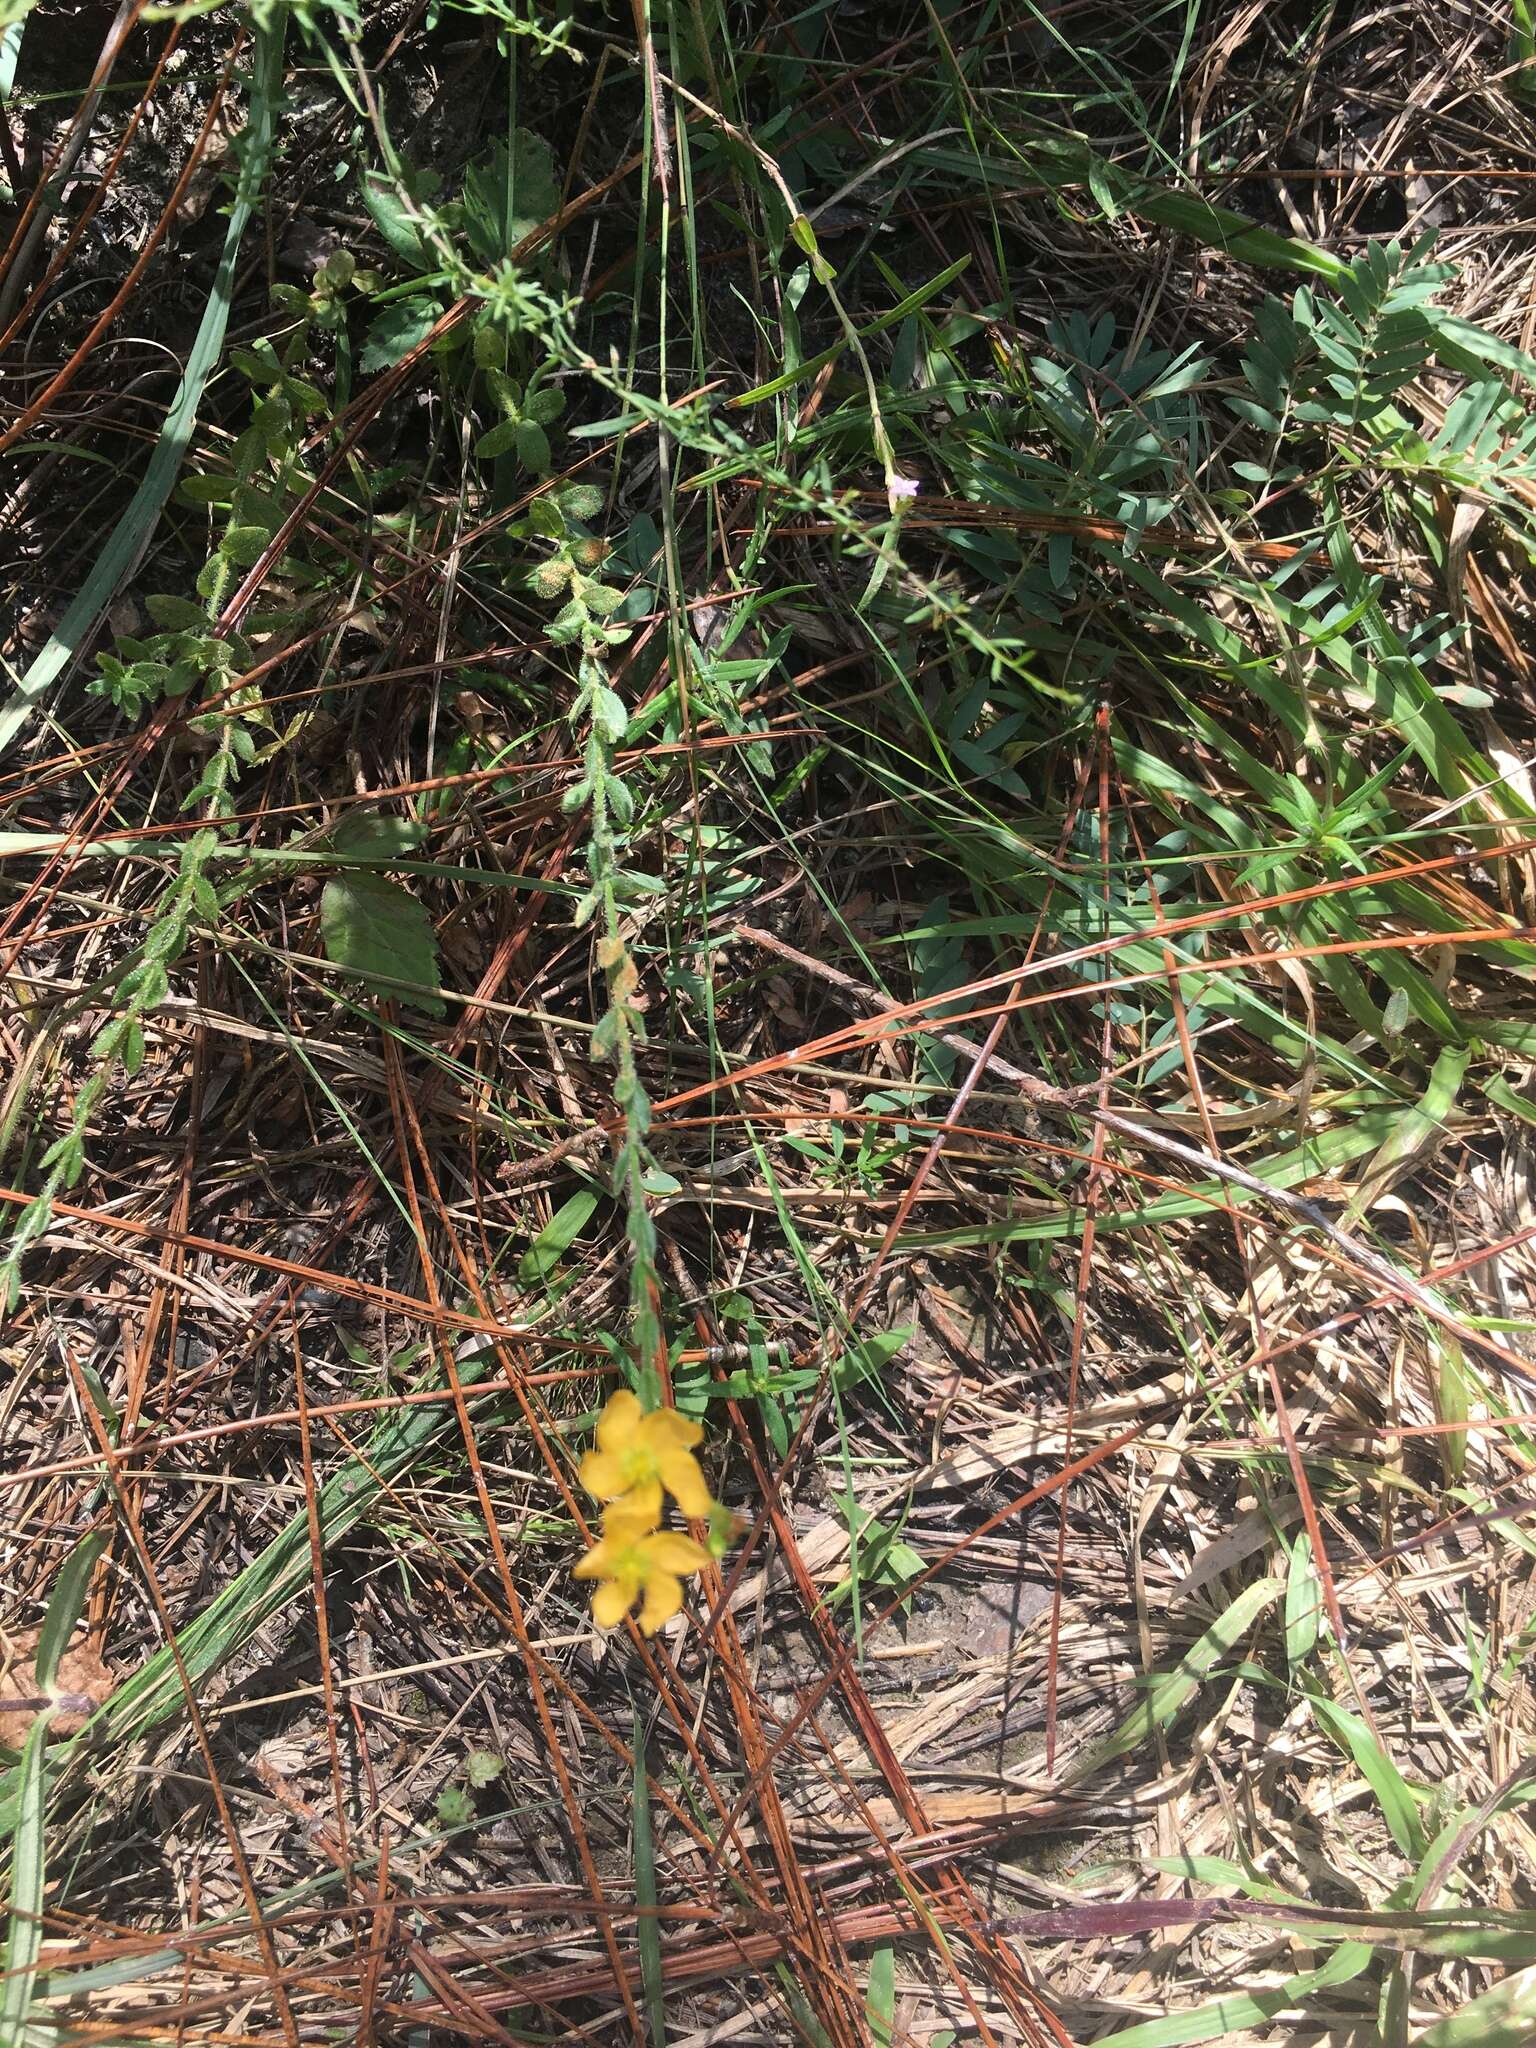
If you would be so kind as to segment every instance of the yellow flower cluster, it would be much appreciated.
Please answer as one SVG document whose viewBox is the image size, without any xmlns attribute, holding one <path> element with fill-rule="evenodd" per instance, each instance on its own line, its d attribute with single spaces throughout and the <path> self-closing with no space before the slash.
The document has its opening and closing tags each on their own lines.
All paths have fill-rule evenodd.
<svg viewBox="0 0 1536 2048">
<path fill-rule="evenodd" d="M 574 1567 L 574 1577 L 598 1580 L 593 1597 L 593 1618 L 603 1628 L 618 1625 L 640 1599 L 639 1627 L 649 1637 L 682 1606 L 682 1579 L 709 1563 L 709 1551 L 686 1535 L 659 1527 L 666 1492 L 691 1519 L 708 1519 L 715 1506 L 693 1449 L 703 1438 L 703 1428 L 669 1408 L 645 1413 L 633 1392 L 619 1389 L 607 1402 L 596 1427 L 597 1448 L 584 1456 L 579 1473 L 584 1486 L 606 1505 L 600 1542 Z"/>
</svg>

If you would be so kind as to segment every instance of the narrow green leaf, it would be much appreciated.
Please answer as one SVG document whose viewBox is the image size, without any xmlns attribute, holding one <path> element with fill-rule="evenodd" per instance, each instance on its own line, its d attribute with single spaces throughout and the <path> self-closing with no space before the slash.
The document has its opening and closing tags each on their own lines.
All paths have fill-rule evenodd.
<svg viewBox="0 0 1536 2048">
<path fill-rule="evenodd" d="M 1420 1101 L 1406 1108 L 1389 1136 L 1365 1170 L 1345 1210 L 1341 1223 L 1348 1230 L 1408 1171 L 1426 1159 L 1449 1135 L 1448 1121 L 1469 1065 L 1470 1048 L 1449 1045 L 1439 1053 Z"/>
<path fill-rule="evenodd" d="M 1155 1730 L 1168 1726 L 1218 1665 L 1229 1656 L 1283 1591 L 1283 1581 L 1271 1576 L 1245 1588 L 1171 1671 L 1154 1675 L 1141 1702 L 1114 1732 L 1094 1747 L 1072 1768 L 1072 1779 L 1087 1777 L 1145 1742 Z"/>
<path fill-rule="evenodd" d="M 43 1934 L 42 1921 L 46 1868 L 45 1849 L 46 1761 L 49 1715 L 38 1714 L 29 1729 L 18 1770 L 12 1836 L 10 1915 L 4 1953 L 4 1976 L 0 1983 L 0 2044 L 23 2044 Z"/>
<path fill-rule="evenodd" d="M 103 1532 L 92 1532 L 76 1545 L 61 1567 L 55 1581 L 37 1643 L 34 1665 L 39 1694 L 53 1690 L 61 1658 L 84 1608 L 92 1574 L 108 1538 Z"/>
<path fill-rule="evenodd" d="M 273 9 L 256 32 L 257 53 L 249 114 L 242 136 L 242 172 L 219 264 L 185 368 L 140 485 L 94 562 L 84 584 L 0 711 L 0 754 L 4 753 L 57 678 L 87 646 L 114 595 L 145 554 L 193 434 L 204 388 L 223 346 L 240 247 L 270 160 L 274 128 L 274 109 L 281 81 L 287 9 Z"/>
<path fill-rule="evenodd" d="M 1369 1943 L 1350 1941 L 1341 1944 L 1320 1968 L 1294 1976 L 1270 1992 L 1227 1996 L 1191 2011 L 1145 2022 L 1100 2038 L 1104 2048 L 1187 2048 L 1187 2044 L 1215 2041 L 1244 2030 L 1266 2025 L 1279 2013 L 1320 1991 L 1354 1979 L 1368 1967 L 1376 1951 Z"/>
<path fill-rule="evenodd" d="M 637 1943 L 639 1953 L 641 1986 L 652 2048 L 664 2048 L 666 2035 L 665 2014 L 665 1982 L 661 1949 L 652 1819 L 647 1772 L 645 1733 L 638 1708 L 635 1717 L 632 1821 Z"/>
<path fill-rule="evenodd" d="M 888 1943 L 876 1948 L 871 1957 L 866 1997 L 866 2011 L 873 2048 L 891 2048 L 895 2038 L 895 1949 Z"/>
<path fill-rule="evenodd" d="M 1285 1638 L 1288 1667 L 1294 1673 L 1308 1660 L 1318 1640 L 1322 1610 L 1322 1591 L 1320 1579 L 1313 1562 L 1310 1537 L 1304 1531 L 1296 1539 L 1291 1549 L 1286 1584 L 1285 1613 Z"/>
<path fill-rule="evenodd" d="M 1416 1862 L 1422 1857 L 1425 1845 L 1418 1802 L 1396 1766 L 1362 1721 L 1322 1693 L 1315 1681 L 1303 1681 L 1318 1720 L 1352 1758 L 1371 1786 L 1395 1842 L 1403 1854 Z"/>
</svg>

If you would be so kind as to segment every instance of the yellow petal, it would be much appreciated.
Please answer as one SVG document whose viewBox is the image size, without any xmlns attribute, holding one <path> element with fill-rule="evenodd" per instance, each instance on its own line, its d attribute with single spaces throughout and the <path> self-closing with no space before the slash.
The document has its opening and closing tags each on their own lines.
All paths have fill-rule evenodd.
<svg viewBox="0 0 1536 2048">
<path fill-rule="evenodd" d="M 600 1450 L 607 1452 L 621 1452 L 634 1442 L 643 1418 L 639 1402 L 634 1393 L 626 1389 L 619 1389 L 610 1397 L 601 1414 L 596 1427 L 596 1438 Z"/>
<path fill-rule="evenodd" d="M 684 1575 L 700 1570 L 710 1562 L 708 1551 L 681 1532 L 665 1530 L 645 1539 L 640 1546 L 647 1569 L 671 1574 Z"/>
<path fill-rule="evenodd" d="M 633 1541 L 653 1530 L 661 1519 L 663 1500 L 661 1482 L 656 1479 L 649 1479 L 634 1485 L 614 1499 L 604 1512 L 603 1521 L 604 1533 L 618 1540 Z"/>
<path fill-rule="evenodd" d="M 582 1485 L 599 1500 L 615 1499 L 626 1491 L 622 1456 L 615 1453 L 589 1450 L 582 1458 L 579 1470 Z"/>
<path fill-rule="evenodd" d="M 703 1440 L 704 1430 L 698 1422 L 685 1417 L 674 1409 L 667 1408 L 656 1411 L 645 1418 L 641 1426 L 641 1435 L 658 1456 L 670 1448 L 691 1449 Z"/>
<path fill-rule="evenodd" d="M 677 1501 L 684 1514 L 690 1518 L 707 1518 L 712 1504 L 712 1498 L 700 1467 L 691 1453 L 681 1448 L 662 1450 L 657 1457 L 661 1480 Z"/>
<path fill-rule="evenodd" d="M 592 1610 L 594 1620 L 600 1627 L 611 1628 L 618 1625 L 629 1611 L 633 1601 L 633 1590 L 614 1580 L 607 1580 L 597 1587 L 593 1597 Z"/>
<path fill-rule="evenodd" d="M 572 1568 L 572 1575 L 577 1579 L 601 1578 L 610 1574 L 614 1566 L 616 1546 L 608 1541 L 601 1541 L 585 1554 Z"/>
<path fill-rule="evenodd" d="M 679 1611 L 682 1605 L 682 1588 L 678 1579 L 666 1572 L 656 1572 L 647 1577 L 644 1601 L 639 1619 L 642 1632 L 648 1636 L 653 1634 Z"/>
</svg>

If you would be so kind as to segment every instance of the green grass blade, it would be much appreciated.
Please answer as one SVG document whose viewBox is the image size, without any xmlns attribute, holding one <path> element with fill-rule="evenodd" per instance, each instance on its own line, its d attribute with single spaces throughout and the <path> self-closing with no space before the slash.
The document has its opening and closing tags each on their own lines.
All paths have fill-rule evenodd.
<svg viewBox="0 0 1536 2048">
<path fill-rule="evenodd" d="M 31 1723 L 18 1769 L 12 1838 L 10 1917 L 4 1953 L 4 1976 L 0 1983 L 0 2043 L 6 2048 L 20 2048 L 26 2037 L 26 2023 L 42 1936 L 42 1914 L 46 1866 L 44 1836 L 46 1789 L 45 1756 L 50 1716 L 40 1712 Z"/>
<path fill-rule="evenodd" d="M 652 1817 L 647 1777 L 645 1731 L 637 1711 L 635 1728 L 632 1821 L 635 1894 L 637 1907 L 637 1935 L 642 1991 L 652 2048 L 665 2048 L 665 1984 L 662 1963 Z"/>
<path fill-rule="evenodd" d="M 1319 1969 L 1295 1975 L 1273 1991 L 1224 1997 L 1191 2011 L 1138 2024 L 1102 2038 L 1106 2048 L 1184 2048 L 1188 2044 L 1216 2041 L 1241 2030 L 1267 2025 L 1279 2012 L 1313 1994 L 1359 1977 L 1373 1959 L 1374 1947 L 1361 1941 L 1343 1943 Z"/>
<path fill-rule="evenodd" d="M 1089 1776 L 1116 1758 L 1140 1746 L 1158 1729 L 1167 1728 L 1208 1676 L 1242 1642 L 1257 1621 L 1283 1591 L 1283 1581 L 1272 1577 L 1258 1581 L 1241 1592 L 1172 1670 L 1154 1675 L 1144 1698 L 1116 1730 L 1089 1751 L 1071 1770 L 1073 1780 Z"/>
<path fill-rule="evenodd" d="M 258 29 L 249 121 L 244 131 L 242 174 L 221 257 L 192 349 L 141 483 L 51 637 L 31 663 L 0 712 L 0 755 L 5 751 L 39 707 L 48 689 L 73 661 L 89 639 L 120 586 L 144 555 L 191 440 L 204 388 L 221 354 L 228 319 L 239 249 L 255 207 L 273 146 L 276 103 L 280 87 L 285 14 L 277 10 L 268 26 Z"/>
</svg>

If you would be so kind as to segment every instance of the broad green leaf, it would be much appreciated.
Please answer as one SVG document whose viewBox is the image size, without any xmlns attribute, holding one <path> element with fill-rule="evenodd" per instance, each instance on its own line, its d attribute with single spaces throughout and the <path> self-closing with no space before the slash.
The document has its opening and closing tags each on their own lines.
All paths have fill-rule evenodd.
<svg viewBox="0 0 1536 2048">
<path fill-rule="evenodd" d="M 486 157 L 472 164 L 466 172 L 461 203 L 466 233 L 478 259 L 489 266 L 499 265 L 559 209 L 559 190 L 550 149 L 541 138 L 525 128 L 516 129 L 512 151 L 499 139 Z"/>
<path fill-rule="evenodd" d="M 382 814 L 362 808 L 347 813 L 331 835 L 330 845 L 337 854 L 351 859 L 386 861 L 405 857 L 421 846 L 427 835 L 427 826 L 419 820 Z"/>
<path fill-rule="evenodd" d="M 436 935 L 426 909 L 407 889 L 361 870 L 328 880 L 322 893 L 321 932 L 327 957 L 336 965 L 371 981 L 385 980 L 380 992 L 435 1016 L 444 1015 L 444 1006 L 433 992 L 440 987 Z M 395 981 L 420 985 L 412 990 L 392 986 Z"/>
<path fill-rule="evenodd" d="M 384 240 L 400 260 L 411 269 L 422 270 L 431 266 L 431 255 L 394 181 L 383 171 L 371 170 L 365 174 L 362 185 L 363 202 Z M 438 182 L 434 173 L 416 171 L 406 165 L 404 173 L 405 197 L 417 203 L 420 211 Z"/>
<path fill-rule="evenodd" d="M 366 374 L 391 368 L 425 339 L 439 316 L 440 308 L 435 300 L 422 296 L 412 296 L 381 307 L 369 325 L 359 359 L 359 369 Z"/>
<path fill-rule="evenodd" d="M 599 1198 L 595 1191 L 582 1189 L 568 1198 L 539 1232 L 519 1263 L 519 1281 L 526 1287 L 545 1279 L 576 1241 L 596 1208 Z"/>
<path fill-rule="evenodd" d="M 516 446 L 521 422 L 514 417 L 502 420 L 477 439 L 474 445 L 474 453 L 477 459 L 490 460 L 507 453 Z"/>
</svg>

